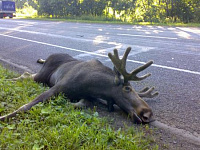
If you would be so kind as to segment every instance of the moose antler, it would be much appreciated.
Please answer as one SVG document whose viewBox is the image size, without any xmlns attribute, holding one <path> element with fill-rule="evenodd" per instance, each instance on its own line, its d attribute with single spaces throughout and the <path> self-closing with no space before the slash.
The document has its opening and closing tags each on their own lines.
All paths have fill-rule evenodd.
<svg viewBox="0 0 200 150">
<path fill-rule="evenodd" d="M 154 87 L 150 88 L 149 87 L 145 87 L 143 90 L 139 91 L 138 95 L 141 97 L 152 98 L 158 95 L 159 93 L 158 92 L 152 93 L 154 91 Z"/>
<path fill-rule="evenodd" d="M 150 66 L 153 62 L 154 61 L 150 61 L 143 65 L 137 68 L 130 73 L 127 73 L 126 68 L 126 62 L 129 52 L 130 54 L 131 48 L 132 47 L 128 47 L 125 52 L 122 58 L 123 59 L 120 59 L 118 53 L 117 49 L 114 49 L 114 54 L 113 56 L 110 52 L 108 55 L 115 67 L 119 72 L 120 73 L 123 75 L 124 79 L 124 83 L 126 83 L 131 80 L 134 81 L 139 81 L 144 79 L 150 76 L 151 74 L 149 73 L 144 75 L 140 77 L 137 76 L 138 73 L 144 70 Z"/>
</svg>

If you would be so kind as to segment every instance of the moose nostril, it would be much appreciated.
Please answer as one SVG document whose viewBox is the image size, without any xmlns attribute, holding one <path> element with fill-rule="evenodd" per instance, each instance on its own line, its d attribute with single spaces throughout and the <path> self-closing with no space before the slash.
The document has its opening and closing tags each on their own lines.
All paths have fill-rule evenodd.
<svg viewBox="0 0 200 150">
<path fill-rule="evenodd" d="M 143 118 L 143 121 L 148 121 L 149 118 L 145 116 L 141 117 Z"/>
</svg>

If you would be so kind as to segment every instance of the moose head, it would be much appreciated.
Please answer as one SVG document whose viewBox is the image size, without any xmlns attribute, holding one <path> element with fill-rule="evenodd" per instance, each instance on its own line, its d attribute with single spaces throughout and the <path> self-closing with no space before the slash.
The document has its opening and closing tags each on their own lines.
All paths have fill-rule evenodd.
<svg viewBox="0 0 200 150">
<path fill-rule="evenodd" d="M 150 76 L 152 74 L 147 74 L 138 78 L 137 74 L 145 69 L 150 66 L 153 62 L 152 60 L 129 73 L 126 70 L 126 63 L 128 55 L 131 50 L 130 46 L 125 52 L 122 58 L 120 60 L 117 49 L 114 49 L 114 54 L 109 53 L 108 55 L 114 65 L 114 70 L 116 74 L 114 83 L 118 86 L 119 91 L 115 90 L 116 92 L 115 97 L 116 97 L 114 101 L 119 107 L 128 113 L 134 122 L 141 123 L 148 123 L 152 121 L 152 118 L 153 114 L 151 109 L 148 105 L 141 97 L 147 97 L 151 98 L 159 94 L 158 93 L 158 92 L 151 94 L 151 92 L 155 89 L 153 88 L 149 89 L 147 87 L 138 93 L 136 92 L 132 86 L 131 87 L 130 81 L 140 81 Z"/>
</svg>

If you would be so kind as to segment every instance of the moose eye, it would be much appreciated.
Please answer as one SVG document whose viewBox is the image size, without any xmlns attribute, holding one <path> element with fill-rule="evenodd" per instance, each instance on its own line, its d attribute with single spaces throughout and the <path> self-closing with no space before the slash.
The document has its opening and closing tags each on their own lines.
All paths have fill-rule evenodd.
<svg viewBox="0 0 200 150">
<path fill-rule="evenodd" d="M 130 92 L 131 91 L 131 87 L 129 86 L 125 86 L 124 89 L 126 92 Z"/>
</svg>

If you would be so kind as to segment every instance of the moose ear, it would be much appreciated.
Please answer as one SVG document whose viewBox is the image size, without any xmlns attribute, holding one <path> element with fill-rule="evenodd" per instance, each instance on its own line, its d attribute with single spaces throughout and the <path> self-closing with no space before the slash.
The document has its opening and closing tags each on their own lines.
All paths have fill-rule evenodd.
<svg viewBox="0 0 200 150">
<path fill-rule="evenodd" d="M 115 83 L 117 85 L 123 84 L 124 82 L 124 78 L 114 66 L 113 70 L 115 74 L 114 84 Z"/>
</svg>

